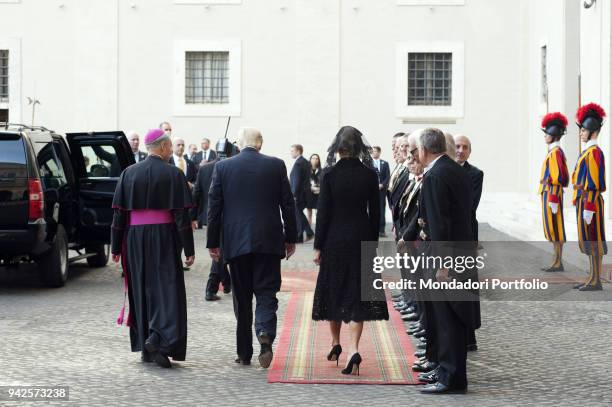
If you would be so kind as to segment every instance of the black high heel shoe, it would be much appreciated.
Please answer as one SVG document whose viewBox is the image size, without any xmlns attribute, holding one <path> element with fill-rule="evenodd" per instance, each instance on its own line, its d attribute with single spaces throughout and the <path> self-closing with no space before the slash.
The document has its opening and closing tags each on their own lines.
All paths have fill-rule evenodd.
<svg viewBox="0 0 612 407">
<path fill-rule="evenodd" d="M 355 374 L 359 375 L 359 368 L 360 364 L 362 361 L 362 359 L 359 353 L 354 353 L 350 359 L 346 368 L 341 371 L 343 375 L 344 374 L 347 375 L 351 374 Z"/>
<path fill-rule="evenodd" d="M 327 360 L 330 361 L 336 361 L 338 366 L 339 357 L 342 352 L 342 348 L 340 344 L 338 344 L 333 346 L 330 352 L 327 356 Z"/>
</svg>

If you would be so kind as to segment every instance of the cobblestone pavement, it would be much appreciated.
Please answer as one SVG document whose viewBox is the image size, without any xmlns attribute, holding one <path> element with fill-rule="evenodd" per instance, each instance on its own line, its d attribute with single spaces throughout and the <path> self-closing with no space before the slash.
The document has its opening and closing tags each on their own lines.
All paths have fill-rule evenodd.
<svg viewBox="0 0 612 407">
<path fill-rule="evenodd" d="M 31 267 L 23 267 L 18 271 L 0 270 L 0 335 L 2 346 L 0 357 L 0 385 L 65 385 L 70 387 L 70 401 L 56 404 L 117 406 L 128 405 L 164 406 L 283 405 L 395 405 L 520 406 L 612 406 L 612 352 L 610 347 L 612 332 L 612 304 L 603 301 L 541 302 L 483 302 L 483 328 L 478 331 L 479 350 L 470 354 L 468 363 L 470 386 L 468 395 L 426 396 L 418 392 L 419 386 L 324 385 L 268 384 L 266 371 L 254 364 L 248 367 L 234 364 L 234 320 L 231 297 L 227 296 L 215 304 L 203 301 L 203 290 L 210 263 L 205 251 L 203 231 L 197 231 L 197 264 L 186 275 L 188 302 L 189 336 L 187 360 L 166 371 L 140 362 L 138 353 L 129 353 L 129 342 L 126 328 L 116 326 L 114 322 L 122 301 L 122 284 L 118 267 L 114 265 L 95 270 L 78 263 L 71 268 L 71 277 L 65 288 L 49 289 L 40 286 Z M 310 259 L 311 245 L 307 244 L 300 247 L 294 259 L 284 265 L 291 269 L 313 269 Z M 280 296 L 279 327 L 289 294 L 284 292 Z M 0 401 L 0 405 L 22 405 L 18 403 Z"/>
</svg>

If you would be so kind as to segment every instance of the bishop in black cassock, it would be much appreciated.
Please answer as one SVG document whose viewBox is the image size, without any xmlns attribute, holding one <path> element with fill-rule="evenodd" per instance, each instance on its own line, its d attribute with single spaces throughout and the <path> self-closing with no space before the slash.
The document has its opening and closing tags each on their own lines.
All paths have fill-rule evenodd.
<svg viewBox="0 0 612 407">
<path fill-rule="evenodd" d="M 186 299 L 181 252 L 185 252 L 187 266 L 194 262 L 194 243 L 189 210 L 192 206 L 191 194 L 183 172 L 168 163 L 168 158 L 172 153 L 170 140 L 160 129 L 149 131 L 144 140 L 150 154 L 146 159 L 126 169 L 122 174 L 116 188 L 113 203 L 114 214 L 112 230 L 112 249 L 113 259 L 116 263 L 121 259 L 124 272 L 126 292 L 129 300 L 129 312 L 127 324 L 130 328 L 131 348 L 133 352 L 141 351 L 143 361 L 154 361 L 162 367 L 171 367 L 169 357 L 179 361 L 185 360 L 187 340 L 187 322 Z M 120 325 L 123 321 L 123 309 L 118 319 Z"/>
</svg>

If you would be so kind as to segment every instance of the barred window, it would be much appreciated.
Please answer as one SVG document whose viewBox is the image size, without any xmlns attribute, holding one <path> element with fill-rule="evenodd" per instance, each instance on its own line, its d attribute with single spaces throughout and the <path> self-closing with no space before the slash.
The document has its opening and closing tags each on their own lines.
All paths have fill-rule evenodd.
<svg viewBox="0 0 612 407">
<path fill-rule="evenodd" d="M 195 52 L 189 51 L 185 53 L 186 62 L 185 66 L 186 70 L 185 83 L 185 104 L 225 104 L 229 103 L 229 52 Z"/>
<path fill-rule="evenodd" d="M 0 103 L 7 103 L 9 95 L 8 69 L 8 65 L 9 51 L 7 50 L 0 50 Z"/>
<path fill-rule="evenodd" d="M 450 106 L 452 103 L 452 53 L 408 53 L 408 106 Z"/>
</svg>

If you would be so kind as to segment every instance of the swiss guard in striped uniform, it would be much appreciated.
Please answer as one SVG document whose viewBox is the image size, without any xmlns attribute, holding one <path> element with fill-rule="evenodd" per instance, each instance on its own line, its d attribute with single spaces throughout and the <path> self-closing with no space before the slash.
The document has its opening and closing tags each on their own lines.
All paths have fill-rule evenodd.
<svg viewBox="0 0 612 407">
<path fill-rule="evenodd" d="M 574 189 L 573 201 L 577 211 L 578 235 L 580 248 L 583 253 L 589 256 L 590 264 L 589 276 L 585 283 L 574 286 L 581 291 L 591 291 L 602 290 L 600 278 L 602 258 L 607 252 L 607 247 L 605 239 L 604 214 L 604 202 L 601 193 L 605 191 L 605 165 L 603 152 L 596 143 L 606 114 L 602 107 L 593 102 L 579 108 L 576 117 L 577 124 L 580 130 L 580 140 L 585 143 L 584 150 L 578 159 L 572 178 Z"/>
<path fill-rule="evenodd" d="M 541 126 L 545 134 L 545 141 L 548 146 L 548 153 L 543 163 L 541 172 L 539 192 L 542 198 L 542 215 L 545 238 L 553 243 L 555 256 L 553 263 L 550 267 L 541 270 L 551 272 L 564 271 L 562 260 L 562 252 L 563 244 L 566 240 L 563 213 L 563 189 L 569 185 L 569 174 L 564 153 L 560 146 L 560 139 L 566 132 L 568 121 L 563 114 L 556 112 L 544 116 Z"/>
</svg>

